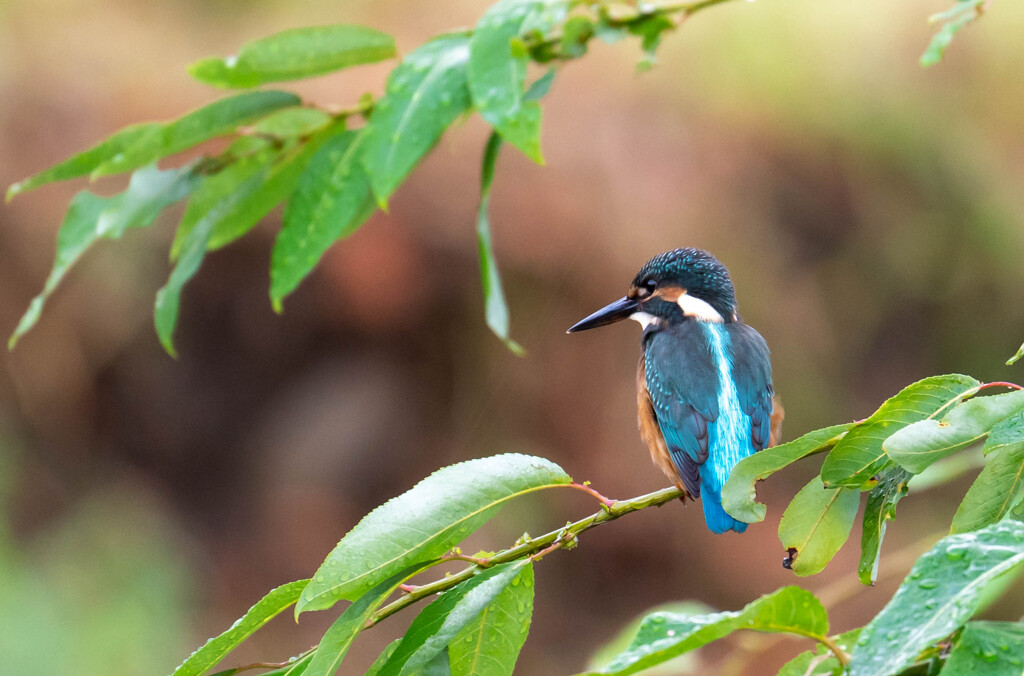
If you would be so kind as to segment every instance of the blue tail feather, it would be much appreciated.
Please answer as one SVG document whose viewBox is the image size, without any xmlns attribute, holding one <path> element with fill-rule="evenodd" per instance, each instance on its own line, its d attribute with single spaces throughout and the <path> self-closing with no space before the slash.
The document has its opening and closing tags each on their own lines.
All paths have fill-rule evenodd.
<svg viewBox="0 0 1024 676">
<path fill-rule="evenodd" d="M 702 491 L 701 500 L 706 523 L 709 529 L 716 533 L 724 533 L 731 530 L 742 534 L 746 529 L 748 524 L 735 519 L 726 512 L 722 506 L 720 492 L 706 482 L 702 482 Z"/>
</svg>

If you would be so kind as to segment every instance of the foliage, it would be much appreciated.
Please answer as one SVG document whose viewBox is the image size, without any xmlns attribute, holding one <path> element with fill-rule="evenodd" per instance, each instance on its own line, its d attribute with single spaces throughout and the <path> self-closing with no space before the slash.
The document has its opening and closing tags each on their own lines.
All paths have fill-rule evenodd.
<svg viewBox="0 0 1024 676">
<path fill-rule="evenodd" d="M 509 314 L 493 249 L 488 203 L 500 148 L 506 141 L 540 164 L 541 103 L 560 64 L 586 55 L 589 41 L 638 37 L 645 54 L 641 69 L 651 67 L 663 36 L 694 13 L 728 0 L 700 0 L 672 5 L 565 0 L 498 0 L 473 30 L 440 35 L 411 52 L 390 72 L 381 98 L 366 96 L 341 111 L 318 106 L 285 91 L 261 90 L 232 94 L 175 120 L 129 126 L 80 154 L 9 187 L 7 199 L 50 182 L 131 172 L 124 192 L 106 198 L 84 190 L 73 198 L 58 235 L 56 260 L 42 292 L 33 300 L 10 340 L 11 346 L 36 323 L 49 295 L 94 242 L 152 224 L 161 210 L 188 198 L 170 254 L 175 267 L 155 303 L 155 330 L 170 355 L 184 287 L 199 269 L 206 253 L 243 237 L 278 204 L 285 203 L 284 222 L 271 254 L 270 300 L 277 311 L 333 243 L 351 234 L 388 201 L 454 122 L 475 110 L 494 128 L 484 152 L 477 233 L 487 324 L 513 351 L 522 350 L 510 337 Z M 767 508 L 756 501 L 755 483 L 808 456 L 827 452 L 819 473 L 795 496 L 781 518 L 779 533 L 788 566 L 799 576 L 821 572 L 848 539 L 866 491 L 858 574 L 866 585 L 876 580 L 885 528 L 917 475 L 982 441 L 989 460 L 961 503 L 949 534 L 921 557 L 887 606 L 863 628 L 833 635 L 824 605 L 808 591 L 788 586 L 734 611 L 653 612 L 641 620 L 630 642 L 589 673 L 626 674 L 656 667 L 740 629 L 795 635 L 818 643 L 783 667 L 782 674 L 898 674 L 921 668 L 951 674 L 996 668 L 1019 674 L 1021 624 L 968 622 L 987 593 L 1019 568 L 1024 556 L 1024 394 L 1018 386 L 953 374 L 926 378 L 898 392 L 864 420 L 824 428 L 740 461 L 722 492 L 723 505 L 732 516 L 750 524 L 764 520 Z M 349 602 L 317 645 L 269 674 L 334 674 L 362 630 L 425 598 L 435 597 L 369 669 L 373 674 L 511 674 L 528 632 L 534 599 L 534 565 L 553 550 L 574 548 L 580 534 L 605 522 L 681 497 L 681 489 L 670 488 L 628 500 L 610 501 L 545 459 L 511 453 L 445 467 L 365 517 L 336 546 L 311 579 L 288 583 L 270 592 L 230 628 L 195 651 L 173 676 L 205 674 L 270 619 L 295 604 L 295 616 Z M 391 58 L 397 51 L 391 36 L 360 26 L 339 25 L 289 30 L 244 45 L 235 57 L 202 59 L 188 70 L 201 82 L 230 89 L 305 78 Z M 555 487 L 571 487 L 599 498 L 601 511 L 534 539 L 527 536 L 500 552 L 465 556 L 457 546 L 513 498 Z M 921 62 L 936 62 L 956 32 L 979 16 L 985 0 L 957 0 Z M 163 170 L 156 163 L 218 137 L 232 138 L 224 151 Z M 419 586 L 409 580 L 443 563 L 468 562 L 466 569 Z M 995 385 L 1017 390 L 994 396 L 977 396 Z M 547 68 L 529 86 L 531 63 Z"/>
</svg>

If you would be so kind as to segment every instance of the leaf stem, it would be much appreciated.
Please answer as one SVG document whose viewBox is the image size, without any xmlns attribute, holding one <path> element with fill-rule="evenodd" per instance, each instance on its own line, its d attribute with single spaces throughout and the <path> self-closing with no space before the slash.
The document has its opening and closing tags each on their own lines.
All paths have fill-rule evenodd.
<svg viewBox="0 0 1024 676">
<path fill-rule="evenodd" d="M 850 657 L 836 642 L 832 637 L 825 635 L 816 638 L 819 642 L 828 648 L 840 663 L 844 667 L 848 666 L 850 661 Z"/>
<path fill-rule="evenodd" d="M 674 486 L 627 500 L 615 501 L 609 506 L 603 506 L 601 511 L 541 536 L 500 552 L 488 558 L 489 566 L 522 559 L 538 554 L 542 556 L 575 540 L 579 534 L 629 513 L 652 507 L 660 506 L 682 496 L 684 491 Z M 477 565 L 472 565 L 459 572 L 421 586 L 413 587 L 411 591 L 380 609 L 367 621 L 368 629 L 387 617 L 424 598 L 449 589 L 472 577 L 482 568 Z"/>
</svg>

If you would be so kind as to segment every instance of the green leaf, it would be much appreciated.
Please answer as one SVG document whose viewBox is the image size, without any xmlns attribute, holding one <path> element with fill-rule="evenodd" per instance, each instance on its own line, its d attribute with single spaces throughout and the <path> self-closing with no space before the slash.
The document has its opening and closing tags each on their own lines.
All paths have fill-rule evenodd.
<svg viewBox="0 0 1024 676">
<path fill-rule="evenodd" d="M 908 488 L 915 493 L 932 489 L 950 482 L 982 468 L 985 463 L 985 457 L 980 448 L 966 451 L 936 462 L 921 473 L 912 476 L 908 483 Z"/>
<path fill-rule="evenodd" d="M 239 126 L 251 123 L 278 109 L 297 105 L 301 102 L 297 95 L 281 91 L 258 91 L 238 94 L 219 100 L 189 113 L 175 121 L 148 126 L 148 131 L 138 136 L 131 145 L 96 166 L 91 173 L 94 178 L 128 171 L 182 151 L 219 136 L 234 132 Z"/>
<path fill-rule="evenodd" d="M 920 472 L 933 462 L 964 448 L 984 438 L 996 423 L 1024 410 L 1024 389 L 995 396 L 977 397 L 956 406 L 939 419 L 932 418 L 909 425 L 891 436 L 883 443 L 884 450 L 892 460 L 913 473 Z"/>
<path fill-rule="evenodd" d="M 151 122 L 125 127 L 98 144 L 54 166 L 10 186 L 6 194 L 6 200 L 10 201 L 15 195 L 32 190 L 44 184 L 71 179 L 89 174 L 103 163 L 121 154 L 140 139 L 149 135 L 162 126 L 161 123 Z"/>
<path fill-rule="evenodd" d="M 921 66 L 926 67 L 934 65 L 939 62 L 958 31 L 968 25 L 981 16 L 985 0 L 957 0 L 957 4 L 947 11 L 933 15 L 929 20 L 930 23 L 945 22 L 933 37 L 928 47 L 920 59 Z"/>
<path fill-rule="evenodd" d="M 618 632 L 616 636 L 600 647 L 592 656 L 589 662 L 589 669 L 599 669 L 602 665 L 610 663 L 619 653 L 624 652 L 638 633 L 643 620 L 648 615 L 664 612 L 676 615 L 705 615 L 714 611 L 706 605 L 695 601 L 683 601 L 660 604 L 642 615 L 637 617 Z M 676 676 L 683 674 L 699 673 L 699 663 L 693 654 L 684 654 L 644 670 L 645 676 Z"/>
<path fill-rule="evenodd" d="M 540 126 L 541 110 L 538 103 L 524 99 L 523 92 L 527 66 L 530 60 L 529 53 L 512 42 L 528 30 L 544 33 L 564 16 L 565 2 L 546 0 L 498 0 L 482 17 L 471 37 L 468 70 L 469 86 L 474 104 L 482 116 L 506 140 L 521 150 L 537 163 L 543 163 L 540 147 Z M 546 26 L 538 22 L 538 16 L 551 23 Z"/>
<path fill-rule="evenodd" d="M 173 342 L 173 335 L 179 313 L 180 297 L 183 287 L 197 272 L 210 245 L 214 229 L 222 222 L 238 210 L 240 204 L 250 199 L 260 190 L 264 183 L 264 176 L 260 173 L 250 177 L 199 218 L 195 225 L 189 229 L 182 240 L 179 259 L 164 287 L 159 290 L 156 296 L 154 320 L 155 328 L 162 345 L 171 357 L 177 357 Z"/>
<path fill-rule="evenodd" d="M 394 38 L 386 34 L 363 26 L 338 24 L 334 25 L 290 29 L 245 44 L 235 56 L 225 58 L 209 57 L 189 65 L 189 74 L 203 83 L 222 88 L 246 88 L 268 83 L 313 77 L 357 65 L 378 62 L 392 57 L 396 54 Z"/>
<path fill-rule="evenodd" d="M 440 596 L 425 609 L 413 621 L 395 652 L 380 671 L 380 676 L 392 676 L 420 674 L 458 637 L 465 638 L 462 634 L 463 630 L 469 628 L 491 603 L 517 578 L 523 584 L 523 570 L 533 567 L 530 560 L 526 559 L 494 566 L 486 569 Z M 510 657 L 507 651 L 497 651 L 502 658 L 509 658 L 511 663 L 506 665 L 510 674 L 518 651 L 517 647 Z M 484 674 L 497 672 L 469 671 L 455 672 L 452 664 L 453 674 Z M 486 640 L 494 642 L 505 640 L 503 635 L 493 635 Z M 470 662 L 459 662 L 462 667 L 472 666 Z M 516 641 L 520 629 L 516 626 Z"/>
<path fill-rule="evenodd" d="M 961 533 L 973 531 L 1003 519 L 1024 499 L 1024 443 L 1003 448 L 995 454 L 971 486 L 956 512 L 951 527 L 951 533 Z"/>
<path fill-rule="evenodd" d="M 659 612 L 646 617 L 631 645 L 601 669 L 589 672 L 587 676 L 633 674 L 724 637 L 738 629 L 746 629 L 764 632 L 794 634 L 816 639 L 828 636 L 829 624 L 826 610 L 812 593 L 791 585 L 755 600 L 740 611 L 693 615 Z"/>
<path fill-rule="evenodd" d="M 584 56 L 587 51 L 587 45 L 589 41 L 595 34 L 595 27 L 592 19 L 582 15 L 576 15 L 568 19 L 563 25 L 560 46 L 561 51 L 564 56 L 576 58 Z"/>
<path fill-rule="evenodd" d="M 841 665 L 828 648 L 820 644 L 816 649 L 803 652 L 795 658 L 786 663 L 776 676 L 832 676 L 837 673 Z M 837 646 L 847 653 L 851 651 L 862 629 L 858 628 L 839 635 L 833 638 Z"/>
<path fill-rule="evenodd" d="M 756 482 L 766 478 L 775 472 L 804 457 L 830 450 L 855 423 L 847 423 L 812 431 L 790 442 L 766 449 L 742 459 L 733 469 L 722 491 L 722 504 L 728 514 L 739 520 L 749 523 L 761 522 L 765 517 L 766 511 L 765 505 L 756 501 Z"/>
<path fill-rule="evenodd" d="M 322 637 L 309 665 L 304 672 L 305 676 L 332 676 L 337 670 L 355 639 L 364 628 L 371 617 L 384 602 L 405 581 L 436 562 L 432 561 L 419 563 L 391 576 L 373 587 L 347 608 Z"/>
<path fill-rule="evenodd" d="M 478 210 L 477 229 L 478 252 L 485 305 L 485 314 L 487 325 L 500 340 L 514 353 L 518 355 L 524 354 L 523 348 L 510 337 L 509 312 L 493 247 L 488 213 L 490 192 L 496 160 L 502 143 L 501 138 L 497 133 L 492 133 L 485 149 L 482 172 L 480 205 Z"/>
<path fill-rule="evenodd" d="M 315 650 L 299 657 L 291 658 L 286 665 L 271 671 L 261 672 L 258 676 L 299 676 L 304 673 L 312 660 Z M 236 669 L 223 672 L 225 676 L 232 676 L 236 673 L 241 673 Z"/>
<path fill-rule="evenodd" d="M 534 595 L 534 576 L 532 564 L 526 564 L 479 614 L 474 620 L 462 628 L 449 645 L 450 668 L 452 676 L 511 676 L 520 651 L 527 638 L 532 618 Z"/>
<path fill-rule="evenodd" d="M 506 501 L 537 490 L 572 482 L 560 467 L 545 459 L 517 454 L 504 454 L 465 462 L 438 470 L 405 493 L 377 508 L 356 525 L 339 543 L 323 563 L 297 605 L 297 613 L 327 608 L 339 600 L 357 598 L 370 587 L 414 562 L 438 557 L 460 542 L 491 518 Z"/>
<path fill-rule="evenodd" d="M 861 554 L 858 571 L 861 582 L 866 585 L 873 585 L 877 579 L 879 555 L 886 529 L 887 521 L 895 517 L 896 504 L 908 491 L 907 485 L 912 475 L 902 467 L 887 467 L 880 476 L 877 486 L 869 493 L 864 512 L 861 545 Z"/>
<path fill-rule="evenodd" d="M 364 676 L 379 676 L 380 671 L 394 653 L 402 639 L 400 638 L 389 643 L 365 673 Z"/>
<path fill-rule="evenodd" d="M 112 197 L 99 197 L 87 191 L 79 192 L 73 199 L 58 233 L 55 262 L 40 294 L 34 298 L 9 340 L 8 345 L 12 350 L 20 338 L 36 324 L 47 300 L 70 269 L 92 244 L 101 238 L 119 239 L 127 229 L 145 227 L 151 224 L 162 209 L 181 199 L 192 189 L 196 180 L 191 167 L 161 172 L 154 167 L 146 167 L 134 173 L 125 192 Z"/>
<path fill-rule="evenodd" d="M 257 151 L 218 173 L 205 179 L 202 186 L 193 197 L 179 226 L 171 252 L 172 260 L 177 259 L 189 235 L 201 220 L 217 208 L 216 219 L 207 244 L 208 251 L 224 247 L 248 233 L 279 204 L 288 199 L 296 190 L 304 171 L 322 144 L 336 132 L 337 128 L 329 128 L 303 143 L 281 151 L 269 148 L 265 151 Z"/>
<path fill-rule="evenodd" d="M 910 385 L 888 400 L 869 418 L 852 429 L 835 447 L 824 461 L 821 472 L 822 479 L 826 485 L 859 486 L 865 485 L 886 466 L 891 462 L 882 447 L 882 442 L 900 429 L 939 412 L 943 407 L 958 401 L 981 384 L 976 380 L 965 375 L 953 374 L 927 378 Z"/>
<path fill-rule="evenodd" d="M 232 650 L 279 613 L 295 603 L 308 580 L 299 580 L 275 588 L 251 608 L 225 632 L 210 639 L 190 656 L 173 672 L 172 676 L 199 676 L 215 665 Z"/>
<path fill-rule="evenodd" d="M 309 135 L 331 124 L 334 120 L 330 114 L 319 109 L 301 106 L 297 106 L 283 109 L 271 114 L 254 125 L 253 130 L 258 133 L 283 138 L 301 137 Z"/>
<path fill-rule="evenodd" d="M 628 29 L 630 33 L 641 37 L 645 57 L 638 65 L 639 70 L 649 70 L 657 61 L 656 52 L 664 33 L 675 28 L 675 23 L 663 14 L 654 14 L 628 24 Z"/>
<path fill-rule="evenodd" d="M 378 101 L 372 116 L 364 130 L 365 137 L 363 160 L 379 205 L 385 209 L 388 199 L 420 160 L 438 141 L 446 128 L 471 106 L 465 66 L 469 57 L 469 39 L 464 35 L 449 35 L 432 40 L 408 55 L 388 78 L 385 95 Z"/>
<path fill-rule="evenodd" d="M 815 574 L 821 571 L 839 550 L 848 538 L 859 506 L 859 489 L 849 487 L 826 488 L 817 475 L 794 497 L 780 521 L 779 536 L 784 548 L 789 551 L 789 565 L 798 576 L 805 576 Z"/>
<path fill-rule="evenodd" d="M 1018 350 L 1011 358 L 1006 361 L 1006 365 L 1012 365 L 1024 356 L 1024 343 Z M 9 193 L 8 199 L 10 199 L 10 195 Z"/>
<path fill-rule="evenodd" d="M 351 234 L 366 221 L 376 209 L 368 180 L 360 160 L 361 135 L 357 132 L 349 131 L 330 139 L 315 155 L 302 175 L 297 188 L 285 211 L 283 227 L 275 242 L 271 260 L 271 278 L 270 295 L 275 309 L 280 312 L 282 302 L 314 268 L 328 248 L 336 241 Z"/>
<path fill-rule="evenodd" d="M 993 426 L 984 446 L 984 451 L 986 455 L 1009 446 L 1016 446 L 1024 442 L 1024 410 L 1003 420 Z"/>
<path fill-rule="evenodd" d="M 981 674 L 988 676 L 1021 676 L 1024 660 L 1024 624 L 1007 622 L 977 621 L 967 623 L 940 672 L 940 676 L 974 676 Z"/>
<path fill-rule="evenodd" d="M 939 541 L 931 550 L 918 559 L 909 575 L 886 606 L 863 630 L 853 651 L 848 676 L 887 676 L 895 674 L 914 661 L 920 652 L 964 624 L 978 608 L 986 587 L 1024 562 L 1024 524 L 1013 520 L 1005 520 L 975 532 L 948 536 Z"/>
</svg>

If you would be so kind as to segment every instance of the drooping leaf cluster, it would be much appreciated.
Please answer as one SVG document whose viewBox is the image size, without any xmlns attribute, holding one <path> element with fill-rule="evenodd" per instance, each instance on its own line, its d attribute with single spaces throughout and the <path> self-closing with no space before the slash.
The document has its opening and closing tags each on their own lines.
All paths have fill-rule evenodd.
<svg viewBox="0 0 1024 676">
<path fill-rule="evenodd" d="M 541 99 L 549 89 L 555 65 L 583 55 L 592 36 L 613 41 L 630 34 L 639 35 L 650 60 L 662 35 L 684 17 L 716 1 L 637 8 L 611 3 L 582 3 L 575 0 L 500 0 L 485 13 L 475 30 L 438 36 L 405 56 L 389 75 L 381 98 L 364 95 L 351 108 L 325 109 L 285 91 L 261 90 L 232 94 L 175 120 L 131 125 L 89 149 L 8 188 L 7 199 L 49 183 L 85 176 L 92 178 L 131 172 L 127 190 L 109 198 L 82 191 L 73 200 L 58 234 L 56 261 L 42 292 L 34 299 L 10 339 L 11 348 L 38 320 L 46 301 L 75 262 L 100 238 L 117 239 L 129 228 L 148 227 L 163 209 L 187 199 L 170 254 L 174 269 L 155 302 L 155 326 L 160 341 L 171 355 L 183 288 L 198 271 L 207 252 L 221 248 L 250 232 L 273 208 L 284 203 L 283 221 L 270 257 L 270 301 L 280 313 L 284 300 L 311 272 L 331 245 L 355 232 L 378 208 L 385 209 L 393 194 L 457 119 L 475 110 L 495 129 L 485 152 L 477 232 L 487 325 L 516 353 L 522 349 L 510 339 L 509 314 L 492 245 L 487 207 L 499 145 L 505 140 L 540 164 Z M 245 44 L 235 56 L 203 59 L 189 66 L 191 76 L 216 88 L 241 89 L 316 76 L 397 56 L 395 41 L 384 33 L 362 26 L 334 25 L 289 30 Z M 159 169 L 156 163 L 222 136 L 231 140 L 226 149 L 171 169 Z M 549 71 L 527 86 L 530 64 L 545 66 Z"/>
</svg>

